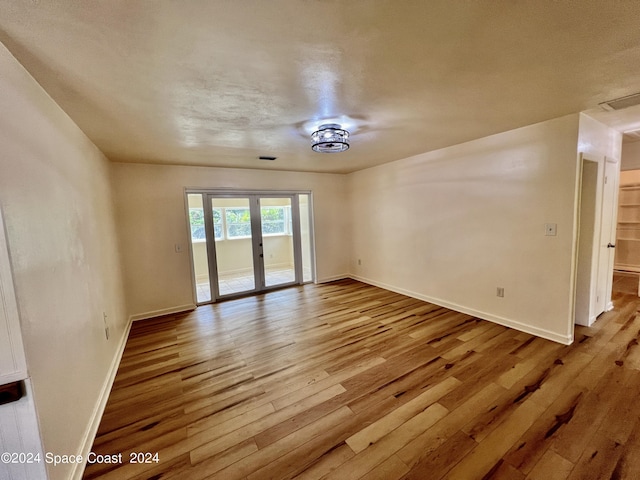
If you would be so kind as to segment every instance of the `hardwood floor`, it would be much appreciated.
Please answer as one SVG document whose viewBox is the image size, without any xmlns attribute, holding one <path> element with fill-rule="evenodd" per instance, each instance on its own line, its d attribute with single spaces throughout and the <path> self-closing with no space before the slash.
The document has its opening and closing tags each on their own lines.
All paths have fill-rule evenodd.
<svg viewBox="0 0 640 480">
<path fill-rule="evenodd" d="M 545 479 L 637 479 L 640 471 L 640 322 L 637 296 L 616 293 L 614 310 L 602 315 L 594 328 L 577 327 L 574 345 L 564 346 L 424 302 L 350 280 L 299 287 L 199 308 L 194 312 L 134 324 L 92 451 L 102 454 L 123 454 L 123 464 L 89 464 L 84 479 L 321 479 Z M 158 462 L 130 464 L 130 452 L 157 453 Z"/>
</svg>

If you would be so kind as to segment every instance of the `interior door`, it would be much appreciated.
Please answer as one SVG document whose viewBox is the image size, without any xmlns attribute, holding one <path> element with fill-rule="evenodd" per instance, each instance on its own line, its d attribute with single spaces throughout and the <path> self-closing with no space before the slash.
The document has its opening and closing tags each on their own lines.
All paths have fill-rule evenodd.
<svg viewBox="0 0 640 480">
<path fill-rule="evenodd" d="M 581 159 L 581 178 L 579 212 L 579 221 L 575 308 L 575 323 L 590 327 L 600 314 L 606 310 L 611 288 L 609 280 L 613 248 L 609 247 L 611 240 L 615 199 L 616 175 L 610 170 L 604 157 L 594 156 L 590 158 L 583 155 Z"/>
<path fill-rule="evenodd" d="M 595 235 L 594 240 L 597 245 L 594 286 L 593 305 L 590 319 L 594 319 L 606 310 L 611 290 L 611 273 L 612 257 L 614 253 L 613 223 L 615 203 L 616 175 L 617 164 L 605 160 L 600 163 L 599 185 L 600 193 L 598 204 L 599 208 L 596 216 Z"/>
<path fill-rule="evenodd" d="M 597 295 L 600 299 L 598 304 L 598 308 L 602 308 L 597 315 L 608 309 L 608 303 L 610 299 L 612 287 L 613 268 L 615 241 L 615 234 L 614 221 L 616 212 L 617 172 L 619 167 L 617 163 L 605 158 L 604 167 L 603 189 L 602 206 L 602 217 L 600 237 L 600 252 L 598 270 L 597 291 Z"/>
</svg>

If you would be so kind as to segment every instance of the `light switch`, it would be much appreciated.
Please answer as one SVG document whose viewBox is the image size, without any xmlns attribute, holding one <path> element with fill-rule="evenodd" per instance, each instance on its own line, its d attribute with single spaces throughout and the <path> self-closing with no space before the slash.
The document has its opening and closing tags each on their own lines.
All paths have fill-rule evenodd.
<svg viewBox="0 0 640 480">
<path fill-rule="evenodd" d="M 177 253 L 181 253 L 183 249 L 182 246 L 182 244 L 176 243 L 175 246 L 175 252 Z"/>
<path fill-rule="evenodd" d="M 556 236 L 557 232 L 557 224 L 553 223 L 549 223 L 545 224 L 545 235 L 548 236 Z"/>
</svg>

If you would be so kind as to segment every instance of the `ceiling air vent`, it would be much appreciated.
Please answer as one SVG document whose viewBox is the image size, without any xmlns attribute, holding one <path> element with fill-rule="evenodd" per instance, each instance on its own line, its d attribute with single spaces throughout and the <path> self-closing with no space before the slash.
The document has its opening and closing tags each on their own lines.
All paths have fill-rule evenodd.
<svg viewBox="0 0 640 480">
<path fill-rule="evenodd" d="M 625 132 L 623 135 L 623 143 L 627 143 L 636 142 L 640 141 L 640 130 L 636 130 L 636 131 Z"/>
<path fill-rule="evenodd" d="M 631 95 L 601 103 L 600 106 L 604 109 L 609 111 L 620 110 L 633 106 L 640 105 L 640 92 L 635 94 Z"/>
</svg>

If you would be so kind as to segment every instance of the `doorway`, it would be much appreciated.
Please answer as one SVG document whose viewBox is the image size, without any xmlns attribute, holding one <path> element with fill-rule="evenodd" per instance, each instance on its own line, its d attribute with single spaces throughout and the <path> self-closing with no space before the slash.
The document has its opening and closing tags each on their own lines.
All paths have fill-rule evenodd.
<svg viewBox="0 0 640 480">
<path fill-rule="evenodd" d="M 311 218 L 311 192 L 240 192 L 218 191 L 187 191 L 187 204 L 191 238 L 191 247 L 195 293 L 197 305 L 224 299 L 312 281 L 314 276 Z"/>
<path fill-rule="evenodd" d="M 615 214 L 615 202 L 617 183 L 617 163 L 607 157 L 589 157 L 581 155 L 580 183 L 576 285 L 575 310 L 575 324 L 591 326 L 600 314 L 612 308 L 611 297 L 613 274 L 613 251 L 615 247 L 613 218 Z"/>
<path fill-rule="evenodd" d="M 619 196 L 615 261 L 614 270 L 615 274 L 614 289 L 619 292 L 639 295 L 640 259 L 640 169 L 620 171 Z"/>
</svg>

